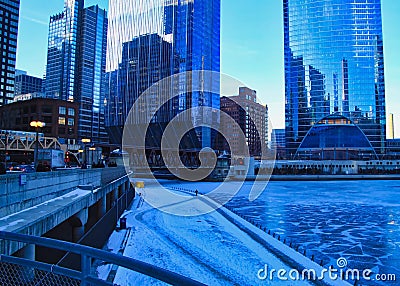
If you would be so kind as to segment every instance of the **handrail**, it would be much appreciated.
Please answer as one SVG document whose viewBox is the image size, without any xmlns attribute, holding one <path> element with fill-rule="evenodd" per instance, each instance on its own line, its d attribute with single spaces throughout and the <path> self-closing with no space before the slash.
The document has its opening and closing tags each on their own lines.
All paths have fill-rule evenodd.
<svg viewBox="0 0 400 286">
<path fill-rule="evenodd" d="M 51 265 L 46 263 L 34 261 L 33 260 L 0 254 L 0 263 L 7 263 L 25 266 L 52 273 L 60 275 L 64 275 L 74 279 L 80 279 L 81 275 L 79 271 L 73 270 L 55 265 Z"/>
<path fill-rule="evenodd" d="M 105 251 L 86 246 L 58 240 L 21 234 L 0 231 L 0 239 L 38 245 L 65 251 L 67 251 L 81 255 L 83 261 L 88 257 L 99 259 L 134 271 L 167 283 L 173 285 L 206 285 L 197 281 L 179 274 L 159 267 L 151 264 Z M 85 279 L 93 280 L 89 277 L 91 273 L 82 273 L 82 278 L 83 282 L 90 282 Z M 90 271 L 87 267 L 83 267 L 82 272 Z"/>
</svg>

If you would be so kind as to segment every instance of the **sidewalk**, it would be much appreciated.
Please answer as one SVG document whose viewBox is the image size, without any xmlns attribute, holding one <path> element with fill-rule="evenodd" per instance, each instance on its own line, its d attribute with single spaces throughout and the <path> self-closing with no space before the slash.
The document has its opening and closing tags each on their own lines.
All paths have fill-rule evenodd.
<svg viewBox="0 0 400 286">
<path fill-rule="evenodd" d="M 85 200 L 89 198 L 92 193 L 93 192 L 77 188 L 75 190 L 56 198 L 54 198 L 34 206 L 25 209 L 20 211 L 0 218 L 0 230 L 10 232 L 20 232 L 25 229 L 58 213 L 63 211 L 68 212 L 70 206 L 78 206 L 83 203 L 88 204 Z M 63 220 L 59 221 L 62 222 Z"/>
</svg>

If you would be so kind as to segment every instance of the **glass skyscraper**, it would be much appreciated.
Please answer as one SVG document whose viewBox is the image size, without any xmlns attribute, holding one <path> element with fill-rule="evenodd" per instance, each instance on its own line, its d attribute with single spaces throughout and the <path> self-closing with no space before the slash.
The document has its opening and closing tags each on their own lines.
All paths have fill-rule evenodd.
<svg viewBox="0 0 400 286">
<path fill-rule="evenodd" d="M 78 57 L 78 69 L 76 101 L 80 103 L 78 133 L 81 138 L 90 138 L 95 142 L 108 142 L 108 135 L 105 129 L 104 120 L 105 105 L 104 104 L 104 77 L 106 61 L 107 31 L 108 22 L 107 17 L 107 12 L 97 6 L 92 6 L 84 9 L 82 15 L 81 30 L 79 38 Z"/>
<path fill-rule="evenodd" d="M 1 36 L 0 41 L 0 106 L 12 102 L 14 95 L 15 67 L 16 61 L 17 38 L 18 32 L 19 12 L 20 0 L 0 0 L 0 32 Z"/>
<path fill-rule="evenodd" d="M 74 101 L 76 72 L 77 68 L 78 32 L 78 28 L 84 4 L 84 0 L 65 0 L 64 5 L 64 10 L 62 13 L 52 16 L 50 20 L 48 42 L 48 51 L 46 71 L 46 96 L 50 98 L 60 99 Z"/>
<path fill-rule="evenodd" d="M 106 60 L 107 28 L 107 12 L 95 5 L 84 9 L 84 0 L 65 0 L 63 12 L 50 18 L 47 63 L 45 86 L 46 97 L 78 102 L 80 106 L 79 110 L 78 135 L 79 139 L 90 138 L 94 143 L 107 142 L 108 137 L 104 127 L 104 92 L 102 91 Z M 68 132 L 64 136 L 68 138 Z"/>
<path fill-rule="evenodd" d="M 220 72 L 220 0 L 116 0 L 110 2 L 107 59 L 106 125 L 113 141 L 117 144 L 121 142 L 123 126 L 130 110 L 136 99 L 148 88 L 158 81 L 169 76 L 190 71 L 206 70 Z M 179 81 L 180 95 L 161 108 L 152 122 L 158 125 L 161 129 L 178 113 L 193 107 L 204 106 L 219 109 L 220 99 L 217 93 L 195 91 L 194 87 L 199 85 L 200 78 L 192 78 L 188 80 L 185 75 L 180 75 Z M 198 142 L 195 147 L 212 147 L 213 135 L 209 128 L 197 128 L 196 133 Z M 206 80 L 206 84 L 212 85 L 214 90 L 219 90 L 219 76 Z M 193 113 L 191 119 L 194 124 L 198 124 L 203 120 L 209 120 L 201 115 Z M 213 117 L 211 120 L 220 120 Z"/>
<path fill-rule="evenodd" d="M 285 120 L 287 156 L 292 156 L 296 153 L 297 149 L 312 126 L 331 114 L 339 114 L 348 118 L 358 126 L 365 134 L 374 148 L 377 154 L 383 154 L 386 136 L 384 68 L 381 10 L 381 0 L 283 0 L 284 26 L 285 78 Z"/>
<path fill-rule="evenodd" d="M 20 74 L 16 74 L 15 79 L 14 96 L 38 92 L 42 92 L 42 89 L 43 79 L 28 75 L 26 73 L 22 73 Z"/>
</svg>

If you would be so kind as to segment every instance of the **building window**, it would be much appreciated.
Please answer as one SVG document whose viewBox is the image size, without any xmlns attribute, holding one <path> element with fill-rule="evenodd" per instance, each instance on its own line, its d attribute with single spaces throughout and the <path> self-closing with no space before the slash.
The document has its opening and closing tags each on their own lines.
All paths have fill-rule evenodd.
<svg viewBox="0 0 400 286">
<path fill-rule="evenodd" d="M 74 118 L 68 118 L 68 125 L 70 126 L 74 126 Z"/>
<path fill-rule="evenodd" d="M 66 124 L 66 120 L 65 117 L 59 117 L 58 122 L 59 125 L 65 125 Z"/>
<path fill-rule="evenodd" d="M 62 115 L 66 115 L 66 107 L 60 106 L 59 109 L 59 114 Z"/>
<path fill-rule="evenodd" d="M 75 114 L 75 109 L 73 108 L 68 108 L 68 115 L 70 116 L 74 116 Z"/>
</svg>

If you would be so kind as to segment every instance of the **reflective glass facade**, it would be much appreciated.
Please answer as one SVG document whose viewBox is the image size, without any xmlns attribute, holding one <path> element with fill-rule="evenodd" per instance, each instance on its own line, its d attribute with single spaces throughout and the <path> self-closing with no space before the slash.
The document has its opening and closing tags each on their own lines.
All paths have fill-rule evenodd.
<svg viewBox="0 0 400 286">
<path fill-rule="evenodd" d="M 14 97 L 15 66 L 16 62 L 17 36 L 18 32 L 19 12 L 20 0 L 0 0 L 0 76 L 0 106 L 12 102 Z"/>
<path fill-rule="evenodd" d="M 357 125 L 356 125 L 349 119 L 343 116 L 335 114 L 329 116 L 322 119 L 314 125 L 311 128 L 303 140 L 296 152 L 295 158 L 300 159 L 319 160 L 354 160 L 377 159 L 376 153 L 369 140 Z"/>
<path fill-rule="evenodd" d="M 365 134 L 378 154 L 383 152 L 386 135 L 384 70 L 382 30 L 381 7 L 381 0 L 283 0 L 284 24 L 285 76 L 285 121 L 287 156 L 292 157 L 310 128 L 321 119 L 331 114 L 341 114 L 351 119 Z"/>
<path fill-rule="evenodd" d="M 90 138 L 95 142 L 108 142 L 108 136 L 104 124 L 104 99 L 103 84 L 106 60 L 107 30 L 108 23 L 106 11 L 96 6 L 92 6 L 84 9 L 82 13 L 81 32 L 79 38 L 78 57 L 77 66 L 78 64 L 77 79 L 78 83 L 77 87 L 76 98 L 80 105 L 79 114 L 78 133 L 81 138 Z"/>
<path fill-rule="evenodd" d="M 104 86 L 104 76 L 106 60 L 107 28 L 108 23 L 106 11 L 96 6 L 84 8 L 84 0 L 65 0 L 63 12 L 51 17 L 50 21 L 45 89 L 46 97 L 79 102 L 78 139 L 90 138 L 93 143 L 99 143 L 108 142 L 108 137 L 104 125 Z M 70 133 L 68 128 L 64 137 L 68 138 Z"/>
<path fill-rule="evenodd" d="M 74 101 L 75 75 L 77 67 L 78 31 L 79 22 L 83 8 L 84 2 L 83 0 L 65 0 L 64 5 L 64 10 L 62 13 L 52 16 L 50 20 L 48 43 L 48 50 L 46 74 L 46 96 L 50 98 L 60 99 Z"/>
<path fill-rule="evenodd" d="M 199 70 L 220 71 L 220 0 L 156 0 L 152 1 L 144 0 L 117 0 L 110 1 L 107 58 L 106 124 L 113 141 L 119 143 L 122 136 L 123 125 L 134 102 L 144 91 L 156 82 L 166 77 L 185 72 Z M 215 90 L 219 90 L 219 78 L 193 78 L 189 80 L 183 74 L 179 79 L 180 95 L 161 109 L 153 119 L 153 123 L 165 124 L 175 115 L 192 107 L 203 106 L 213 107 L 219 109 L 219 94 L 193 91 L 195 86 L 200 86 L 200 81 L 205 85 L 213 86 Z M 200 147 L 212 146 L 213 136 L 211 130 L 199 127 L 196 131 Z M 191 120 L 195 124 L 209 120 L 220 120 L 217 118 L 209 118 L 200 114 L 193 113 Z"/>
<path fill-rule="evenodd" d="M 15 76 L 15 87 L 14 94 L 15 96 L 25 94 L 31 93 L 40 92 L 42 91 L 42 87 L 43 79 L 32 76 L 30 76 L 26 74 L 20 74 Z"/>
</svg>

